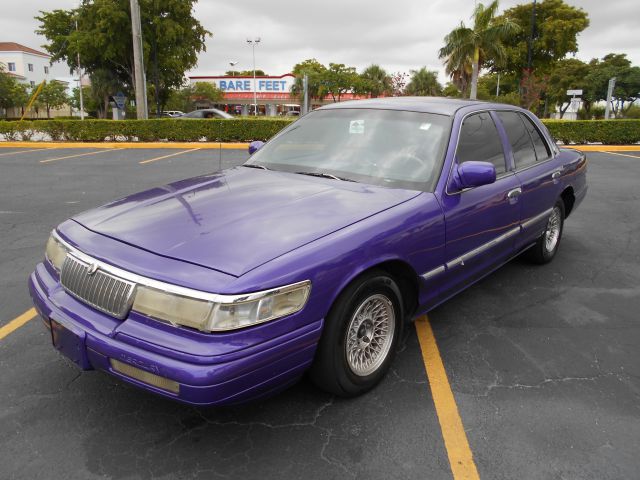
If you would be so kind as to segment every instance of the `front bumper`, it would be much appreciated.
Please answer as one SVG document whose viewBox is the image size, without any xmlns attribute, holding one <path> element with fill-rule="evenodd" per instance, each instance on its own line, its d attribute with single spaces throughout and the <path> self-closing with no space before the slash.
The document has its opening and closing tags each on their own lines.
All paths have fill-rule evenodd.
<svg viewBox="0 0 640 480">
<path fill-rule="evenodd" d="M 261 342 L 257 341 L 249 347 L 229 355 L 207 358 L 178 352 L 174 355 L 161 355 L 156 348 L 145 348 L 145 339 L 124 339 L 116 327 L 122 322 L 95 310 L 66 294 L 56 279 L 44 264 L 39 264 L 29 279 L 29 289 L 36 309 L 52 333 L 52 341 L 56 349 L 84 370 L 99 369 L 146 390 L 186 403 L 200 405 L 222 405 L 246 402 L 274 393 L 294 383 L 311 364 L 322 329 L 322 318 L 278 337 Z M 146 372 L 177 384 L 177 389 L 160 388 L 114 369 L 113 364 L 131 366 L 135 371 Z M 210 341 L 216 341 L 215 335 L 211 335 Z"/>
</svg>

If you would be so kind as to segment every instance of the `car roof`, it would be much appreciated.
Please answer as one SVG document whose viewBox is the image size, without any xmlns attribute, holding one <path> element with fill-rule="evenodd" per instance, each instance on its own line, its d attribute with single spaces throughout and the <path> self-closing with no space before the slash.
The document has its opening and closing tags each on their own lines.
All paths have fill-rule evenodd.
<svg viewBox="0 0 640 480">
<path fill-rule="evenodd" d="M 486 108 L 497 107 L 505 107 L 501 104 L 496 104 L 475 100 L 469 100 L 441 97 L 383 97 L 363 100 L 357 100 L 341 102 L 323 106 L 319 110 L 353 108 L 376 109 L 398 110 L 431 113 L 452 116 L 458 110 L 464 107 L 480 105 Z"/>
</svg>

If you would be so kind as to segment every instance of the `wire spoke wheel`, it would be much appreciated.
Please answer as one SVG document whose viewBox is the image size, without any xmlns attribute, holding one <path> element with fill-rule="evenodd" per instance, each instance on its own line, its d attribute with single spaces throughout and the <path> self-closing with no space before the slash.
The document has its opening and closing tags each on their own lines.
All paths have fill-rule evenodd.
<svg viewBox="0 0 640 480">
<path fill-rule="evenodd" d="M 553 252 L 557 245 L 559 240 L 561 231 L 562 213 L 556 205 L 553 210 L 548 221 L 546 229 L 544 235 L 544 245 L 547 252 Z"/>
<path fill-rule="evenodd" d="M 387 357 L 391 347 L 396 325 L 395 313 L 391 300 L 382 294 L 376 294 L 367 298 L 361 303 L 352 316 L 347 328 L 345 345 L 347 363 L 350 369 L 355 375 L 363 377 L 372 374 L 380 367 Z"/>
</svg>

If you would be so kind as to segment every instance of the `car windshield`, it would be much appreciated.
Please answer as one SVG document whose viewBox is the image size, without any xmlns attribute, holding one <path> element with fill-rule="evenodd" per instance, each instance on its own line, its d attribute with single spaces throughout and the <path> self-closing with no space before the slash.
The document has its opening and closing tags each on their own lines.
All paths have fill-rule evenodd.
<svg viewBox="0 0 640 480">
<path fill-rule="evenodd" d="M 338 180 L 348 180 L 383 186 L 431 191 L 439 173 L 449 135 L 451 120 L 448 116 L 434 114 L 391 110 L 359 109 L 329 109 L 311 112 L 290 126 L 265 145 L 248 160 L 247 165 L 259 165 L 272 170 L 319 175 Z"/>
</svg>

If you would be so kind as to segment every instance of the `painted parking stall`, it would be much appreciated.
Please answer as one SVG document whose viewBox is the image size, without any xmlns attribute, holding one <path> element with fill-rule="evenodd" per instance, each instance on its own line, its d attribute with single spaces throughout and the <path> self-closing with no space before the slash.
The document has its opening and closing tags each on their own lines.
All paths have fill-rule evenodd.
<svg viewBox="0 0 640 480">
<path fill-rule="evenodd" d="M 11 248 L 0 253 L 2 274 L 0 358 L 5 367 L 0 386 L 4 435 L 0 448 L 9 454 L 2 470 L 11 478 L 32 478 L 46 474 L 68 478 L 118 477 L 134 469 L 155 475 L 194 476 L 197 472 L 253 478 L 276 475 L 286 478 L 346 478 L 366 475 L 371 478 L 460 478 L 449 465 L 451 448 L 446 446 L 423 358 L 424 346 L 411 331 L 387 379 L 369 396 L 347 402 L 320 393 L 306 381 L 274 399 L 224 411 L 191 409 L 152 397 L 98 374 L 80 374 L 50 348 L 50 334 L 31 312 L 23 281 L 34 264 L 41 260 L 46 237 L 53 226 L 73 214 L 135 191 L 206 172 L 245 161 L 245 150 L 216 152 L 199 151 L 143 165 L 138 162 L 172 153 L 165 150 L 125 150 L 40 164 L 42 151 L 0 157 L 2 241 Z M 567 223 L 561 252 L 549 272 L 516 260 L 430 314 L 429 320 L 479 478 L 549 478 L 562 472 L 582 478 L 632 478 L 637 467 L 633 453 L 639 433 L 636 410 L 639 327 L 633 312 L 638 310 L 638 225 L 627 220 L 635 210 L 632 181 L 639 173 L 634 158 L 593 151 L 588 154 L 592 188 L 580 211 Z M 77 423 L 78 405 L 91 406 Z M 592 231 L 593 221 L 601 222 L 602 231 Z M 130 439 L 125 448 L 118 439 L 124 434 Z M 619 152 L 640 157 L 640 150 Z M 28 453 L 35 448 L 41 453 L 36 459 Z M 618 231 L 613 238 L 605 236 L 607 231 Z M 609 186 L 619 193 L 611 197 Z"/>
</svg>

